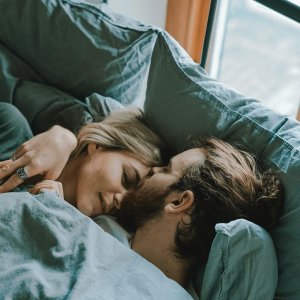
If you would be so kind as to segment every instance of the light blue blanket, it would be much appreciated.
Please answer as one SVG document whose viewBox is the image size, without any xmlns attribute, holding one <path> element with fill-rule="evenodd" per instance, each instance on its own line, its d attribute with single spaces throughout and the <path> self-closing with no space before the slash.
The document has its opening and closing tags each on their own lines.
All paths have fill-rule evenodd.
<svg viewBox="0 0 300 300">
<path fill-rule="evenodd" d="M 0 195 L 0 299 L 119 299 L 173 299 L 193 299 L 190 295 L 174 281 L 169 279 L 157 268 L 101 228 L 96 223 L 50 191 L 46 191 L 40 195 L 33 196 L 26 192 L 14 192 Z M 194 287 L 201 300 L 224 299 L 273 299 L 277 283 L 277 261 L 273 243 L 269 235 L 260 227 L 243 219 L 241 219 L 225 224 L 216 224 L 216 234 L 206 267 L 193 276 Z"/>
<path fill-rule="evenodd" d="M 103 299 L 107 300 L 114 299 L 161 299 L 192 299 L 190 295 L 174 281 L 169 279 L 157 268 L 100 228 L 97 224 L 51 192 L 47 191 L 41 195 L 33 196 L 26 192 L 20 193 L 9 193 L 0 195 L 0 299 Z"/>
</svg>

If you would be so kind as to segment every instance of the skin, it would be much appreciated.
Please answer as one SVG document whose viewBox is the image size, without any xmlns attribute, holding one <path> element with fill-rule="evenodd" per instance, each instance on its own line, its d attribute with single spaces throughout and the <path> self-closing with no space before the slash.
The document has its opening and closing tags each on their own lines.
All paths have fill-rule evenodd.
<svg viewBox="0 0 300 300">
<path fill-rule="evenodd" d="M 74 160 L 68 163 L 57 180 L 63 187 L 65 200 L 74 206 L 80 211 L 87 216 L 93 216 L 101 214 L 113 214 L 120 206 L 121 201 L 129 189 L 134 189 L 139 182 L 150 172 L 150 166 L 141 161 L 138 156 L 127 151 L 121 151 L 113 152 L 104 150 L 95 144 L 90 143 L 86 151 Z"/>
<path fill-rule="evenodd" d="M 2 162 L 0 162 L 0 180 L 6 177 L 10 177 L 4 184 L 0 186 L 0 194 L 2 193 L 9 192 L 20 184 L 24 184 L 23 180 L 16 173 L 17 169 L 23 167 L 27 172 L 29 178 L 25 183 L 25 185 L 34 184 L 43 180 L 56 180 L 61 173 L 67 162 L 70 155 L 75 149 L 77 145 L 77 139 L 73 133 L 66 129 L 60 126 L 54 126 L 48 131 L 38 135 L 23 144 L 12 154 L 16 156 L 15 162 L 10 159 Z"/>
<path fill-rule="evenodd" d="M 139 183 L 140 179 L 136 177 L 136 170 L 142 180 L 150 171 L 150 166 L 140 161 L 139 157 L 131 153 L 125 151 L 113 152 L 105 152 L 94 144 L 88 147 L 88 151 L 75 160 L 70 163 L 66 164 L 70 155 L 77 145 L 77 140 L 74 134 L 67 130 L 59 126 L 55 126 L 48 131 L 34 137 L 25 143 L 12 154 L 16 156 L 15 162 L 11 159 L 0 163 L 0 180 L 6 177 L 10 177 L 0 188 L 0 193 L 5 193 L 10 191 L 20 184 L 27 185 L 35 185 L 28 191 L 32 194 L 39 194 L 46 190 L 49 190 L 76 207 L 83 213 L 88 216 L 96 215 L 104 213 L 109 214 L 115 214 L 124 195 L 129 189 L 133 188 Z M 16 172 L 19 167 L 25 167 L 29 178 L 24 182 Z"/>
<path fill-rule="evenodd" d="M 143 189 L 148 190 L 155 188 L 159 189 L 166 188 L 171 184 L 178 180 L 182 175 L 184 170 L 187 166 L 192 164 L 197 161 L 204 161 L 206 158 L 205 152 L 200 148 L 195 148 L 197 149 L 192 149 L 181 153 L 173 157 L 170 161 L 168 166 L 164 167 L 153 167 L 151 171 L 149 176 L 143 185 Z"/>
<path fill-rule="evenodd" d="M 194 195 L 192 191 L 188 190 L 181 192 L 173 191 L 165 199 L 161 199 L 164 203 L 163 210 L 158 217 L 148 221 L 145 225 L 138 229 L 133 239 L 132 245 L 132 249 L 157 267 L 168 277 L 172 279 L 185 288 L 187 283 L 188 276 L 191 268 L 191 263 L 187 261 L 178 259 L 172 250 L 174 243 L 174 238 L 178 224 L 182 222 L 188 223 L 190 218 L 186 213 L 190 211 L 192 205 L 194 200 Z M 169 186 L 180 178 L 186 166 L 199 161 L 204 162 L 206 158 L 205 151 L 200 148 L 189 150 L 173 157 L 167 167 L 154 167 L 148 178 L 141 183 L 140 192 L 144 193 L 144 197 L 147 197 L 149 191 L 154 189 L 158 190 L 166 190 Z M 129 198 L 123 201 L 130 201 Z"/>
</svg>

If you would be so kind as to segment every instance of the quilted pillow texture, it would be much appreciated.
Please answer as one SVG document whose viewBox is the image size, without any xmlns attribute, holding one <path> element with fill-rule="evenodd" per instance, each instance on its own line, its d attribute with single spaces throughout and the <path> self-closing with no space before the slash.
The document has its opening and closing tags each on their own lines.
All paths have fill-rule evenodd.
<svg viewBox="0 0 300 300">
<path fill-rule="evenodd" d="M 121 15 L 114 14 L 106 4 L 94 5 L 84 1 L 56 0 L 0 0 L 0 42 L 26 62 L 46 84 L 65 92 L 80 100 L 94 93 L 110 97 L 124 104 L 135 104 L 139 100 L 143 82 L 157 35 L 157 30 Z"/>
<path fill-rule="evenodd" d="M 276 290 L 275 299 L 299 299 L 300 291 L 300 169 L 300 124 L 292 117 L 285 116 L 266 108 L 257 100 L 248 98 L 227 86 L 209 77 L 201 67 L 195 63 L 176 41 L 167 32 L 161 32 L 157 39 L 151 62 L 145 106 L 146 114 L 151 120 L 157 133 L 165 140 L 173 155 L 183 151 L 187 139 L 191 140 L 203 136 L 215 136 L 227 141 L 238 142 L 244 145 L 246 149 L 259 157 L 265 168 L 271 168 L 278 172 L 285 189 L 285 202 L 282 215 L 277 226 L 270 233 L 275 245 L 278 261 L 278 285 Z"/>
</svg>

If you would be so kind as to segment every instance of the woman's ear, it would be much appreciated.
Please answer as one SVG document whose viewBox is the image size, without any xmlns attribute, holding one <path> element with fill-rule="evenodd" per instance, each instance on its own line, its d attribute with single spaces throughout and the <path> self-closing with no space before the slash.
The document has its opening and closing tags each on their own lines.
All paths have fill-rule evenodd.
<svg viewBox="0 0 300 300">
<path fill-rule="evenodd" d="M 189 190 L 185 190 L 187 191 L 179 192 L 175 191 L 168 196 L 166 200 L 167 200 L 167 203 L 164 210 L 168 213 L 170 214 L 174 214 L 174 213 L 178 214 L 184 211 L 187 211 L 192 205 L 194 201 L 194 193 Z"/>
<path fill-rule="evenodd" d="M 93 155 L 99 150 L 100 146 L 94 143 L 89 143 L 87 149 L 88 155 L 92 156 Z"/>
</svg>

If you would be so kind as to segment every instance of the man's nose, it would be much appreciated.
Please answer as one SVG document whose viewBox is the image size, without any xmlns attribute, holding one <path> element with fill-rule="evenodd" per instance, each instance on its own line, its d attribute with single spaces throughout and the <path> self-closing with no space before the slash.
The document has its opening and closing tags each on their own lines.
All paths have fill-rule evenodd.
<svg viewBox="0 0 300 300">
<path fill-rule="evenodd" d="M 116 193 L 114 196 L 114 201 L 116 208 L 120 209 L 121 203 L 126 193 L 127 192 L 122 192 L 124 193 Z"/>
</svg>

